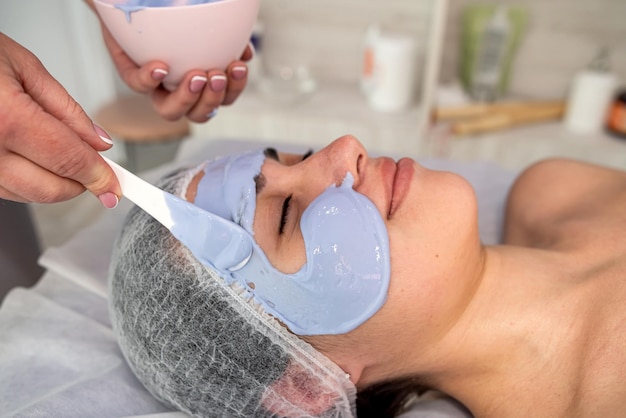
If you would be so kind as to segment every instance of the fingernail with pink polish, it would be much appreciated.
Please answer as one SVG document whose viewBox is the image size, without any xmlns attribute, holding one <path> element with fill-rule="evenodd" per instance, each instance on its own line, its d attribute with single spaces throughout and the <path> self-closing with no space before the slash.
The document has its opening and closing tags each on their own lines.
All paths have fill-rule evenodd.
<svg viewBox="0 0 626 418">
<path fill-rule="evenodd" d="M 152 78 L 157 81 L 161 81 L 169 74 L 167 70 L 159 68 L 157 68 L 153 70 L 151 74 Z"/>
<path fill-rule="evenodd" d="M 234 80 L 239 80 L 244 79 L 247 73 L 247 67 L 243 66 L 236 66 L 231 69 L 231 75 Z"/>
<path fill-rule="evenodd" d="M 250 60 L 254 59 L 254 58 L 256 55 L 256 49 L 253 42 L 249 42 L 248 45 L 252 54 Z"/>
<path fill-rule="evenodd" d="M 113 209 L 113 208 L 117 207 L 118 203 L 119 203 L 119 199 L 114 193 L 108 192 L 100 195 L 98 198 L 104 207 L 108 209 Z"/>
<path fill-rule="evenodd" d="M 227 80 L 225 76 L 221 75 L 215 75 L 210 78 L 209 84 L 211 88 L 214 92 L 221 92 L 226 88 Z"/>
<path fill-rule="evenodd" d="M 207 82 L 207 78 L 203 76 L 193 76 L 190 82 L 189 88 L 192 93 L 198 93 L 202 91 Z"/>
<path fill-rule="evenodd" d="M 109 145 L 113 145 L 113 142 L 111 138 L 106 131 L 102 128 L 95 124 L 94 125 L 94 129 L 102 141 Z"/>
</svg>

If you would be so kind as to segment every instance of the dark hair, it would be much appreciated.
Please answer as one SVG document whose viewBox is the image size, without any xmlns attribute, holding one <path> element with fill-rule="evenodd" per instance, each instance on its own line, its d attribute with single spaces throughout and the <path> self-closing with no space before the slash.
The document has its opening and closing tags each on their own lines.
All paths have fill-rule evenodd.
<svg viewBox="0 0 626 418">
<path fill-rule="evenodd" d="M 401 413 L 411 400 L 427 391 L 429 389 L 421 384 L 417 378 L 404 378 L 391 381 L 379 382 L 357 392 L 357 416 L 360 418 L 391 418 L 395 417 Z"/>
</svg>

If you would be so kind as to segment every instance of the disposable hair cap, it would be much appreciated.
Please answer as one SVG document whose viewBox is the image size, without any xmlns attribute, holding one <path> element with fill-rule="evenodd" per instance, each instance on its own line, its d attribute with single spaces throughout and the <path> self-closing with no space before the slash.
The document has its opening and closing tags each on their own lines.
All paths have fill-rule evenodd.
<svg viewBox="0 0 626 418">
<path fill-rule="evenodd" d="M 155 397 L 174 408 L 198 417 L 355 417 L 356 389 L 347 376 L 339 367 L 307 343 L 292 334 L 251 299 L 237 283 L 229 285 L 214 271 L 201 263 L 160 224 L 140 209 L 134 208 L 128 216 L 114 250 L 110 272 L 110 312 L 113 326 L 121 349 L 135 375 Z M 181 170 L 164 178 L 158 186 L 181 197 L 194 174 L 194 170 Z"/>
</svg>

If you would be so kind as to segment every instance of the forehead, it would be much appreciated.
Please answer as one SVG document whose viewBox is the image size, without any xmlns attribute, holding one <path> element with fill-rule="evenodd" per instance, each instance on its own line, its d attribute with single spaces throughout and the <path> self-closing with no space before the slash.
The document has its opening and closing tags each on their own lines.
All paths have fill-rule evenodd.
<svg viewBox="0 0 626 418">
<path fill-rule="evenodd" d="M 279 159 L 280 163 L 281 163 L 288 166 L 294 165 L 302 161 L 303 157 L 303 154 L 288 153 L 282 152 L 278 152 Z M 311 152 L 310 150 L 309 153 Z"/>
<path fill-rule="evenodd" d="M 251 233 L 252 223 L 256 193 L 255 179 L 261 171 L 261 167 L 265 159 L 264 150 L 256 150 L 246 153 L 222 157 L 207 163 L 203 169 L 204 174 L 198 185 L 196 196 L 194 203 L 198 206 L 223 218 L 240 224 Z"/>
</svg>

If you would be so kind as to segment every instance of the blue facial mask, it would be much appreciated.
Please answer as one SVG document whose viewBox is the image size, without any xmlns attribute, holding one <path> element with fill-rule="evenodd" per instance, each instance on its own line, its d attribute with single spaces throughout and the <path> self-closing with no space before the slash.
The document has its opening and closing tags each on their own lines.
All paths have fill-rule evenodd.
<svg viewBox="0 0 626 418">
<path fill-rule="evenodd" d="M 273 267 L 258 244 L 252 239 L 252 255 L 246 260 L 227 260 L 229 252 L 210 261 L 211 267 L 217 269 L 229 284 L 236 280 L 271 314 L 287 325 L 292 332 L 302 335 L 340 334 L 353 330 L 372 316 L 385 303 L 390 277 L 390 269 L 388 235 L 382 218 L 376 207 L 368 198 L 352 189 L 354 179 L 348 172 L 341 186 L 331 185 L 316 198 L 302 214 L 300 226 L 305 242 L 306 264 L 295 274 L 285 274 Z M 243 229 L 253 236 L 253 224 L 256 205 L 256 187 L 254 179 L 260 172 L 266 155 L 261 151 L 222 158 L 211 162 L 203 169 L 205 173 L 198 186 L 195 205 L 239 225 L 232 228 L 239 230 Z M 215 266 L 237 266 L 228 269 Z"/>
<path fill-rule="evenodd" d="M 150 7 L 172 7 L 193 5 L 216 2 L 222 0 L 126 0 L 114 5 L 115 7 L 123 11 L 126 15 L 127 21 L 131 22 L 131 13 Z"/>
</svg>

